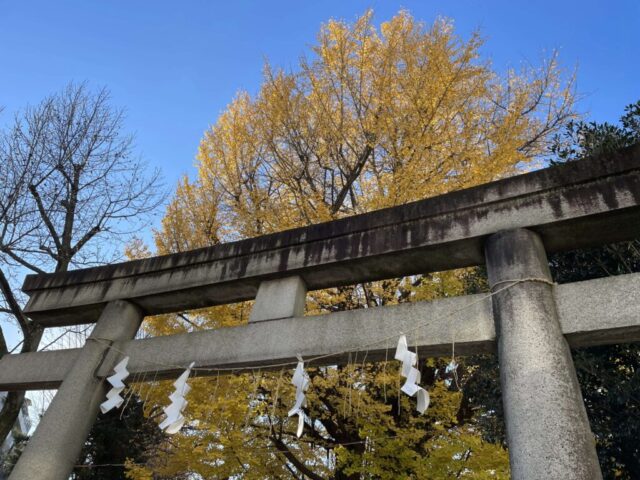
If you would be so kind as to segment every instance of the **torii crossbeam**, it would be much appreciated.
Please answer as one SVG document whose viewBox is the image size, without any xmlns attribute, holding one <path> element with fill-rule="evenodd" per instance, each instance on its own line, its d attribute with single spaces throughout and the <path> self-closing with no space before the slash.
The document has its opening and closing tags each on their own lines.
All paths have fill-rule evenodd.
<svg viewBox="0 0 640 480">
<path fill-rule="evenodd" d="M 601 479 L 595 448 L 568 347 L 640 341 L 640 273 L 553 287 L 545 253 L 640 238 L 640 145 L 610 155 L 574 162 L 389 209 L 251 239 L 183 253 L 58 274 L 27 276 L 23 289 L 29 296 L 26 314 L 45 327 L 98 322 L 84 348 L 11 355 L 0 358 L 0 390 L 59 388 L 11 476 L 11 480 L 63 480 L 68 478 L 106 392 L 104 378 L 124 353 L 130 356 L 129 370 L 135 373 L 158 372 L 160 378 L 172 378 L 193 360 L 199 368 L 267 367 L 295 359 L 298 353 L 307 358 L 341 352 L 322 361 L 327 364 L 338 364 L 367 344 L 367 360 L 381 359 L 394 342 L 375 342 L 423 324 L 428 318 L 439 319 L 417 330 L 414 340 L 422 352 L 435 356 L 449 353 L 454 332 L 458 355 L 498 350 L 512 477 L 516 479 Z M 494 295 L 490 298 L 476 295 L 391 307 L 372 308 L 305 318 L 304 299 L 309 290 L 463 267 L 486 264 Z M 256 298 L 249 324 L 245 326 L 133 341 L 144 316 L 235 302 Z"/>
</svg>

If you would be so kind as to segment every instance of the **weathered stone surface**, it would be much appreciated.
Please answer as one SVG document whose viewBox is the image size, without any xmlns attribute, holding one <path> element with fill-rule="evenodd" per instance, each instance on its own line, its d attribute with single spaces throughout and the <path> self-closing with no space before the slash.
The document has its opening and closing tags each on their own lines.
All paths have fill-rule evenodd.
<svg viewBox="0 0 640 480">
<path fill-rule="evenodd" d="M 529 227 L 540 235 L 548 252 L 640 237 L 640 144 L 605 157 L 589 159 L 543 170 L 405 205 L 331 222 L 194 251 L 60 274 L 28 276 L 23 288 L 31 296 L 26 311 L 31 317 L 47 326 L 82 323 L 95 321 L 106 302 L 119 299 L 133 300 L 148 314 L 163 313 L 255 298 L 258 286 L 264 280 L 299 275 L 310 290 L 398 276 L 483 264 L 483 243 L 487 236 L 500 230 Z"/>
<path fill-rule="evenodd" d="M 48 407 L 10 476 L 9 480 L 61 480 L 69 478 L 71 473 L 96 417 L 100 403 L 104 401 L 107 390 L 106 384 L 94 374 L 102 364 L 110 371 L 114 363 L 105 364 L 105 354 L 109 349 L 109 343 L 132 339 L 138 329 L 142 318 L 142 312 L 133 304 L 123 301 L 116 301 L 107 305 L 87 343 L 75 356 L 75 360 L 65 376 L 61 386 Z"/>
<path fill-rule="evenodd" d="M 559 320 L 552 286 L 548 283 L 551 279 L 547 258 L 540 237 L 532 231 L 520 229 L 496 233 L 489 238 L 486 247 L 487 270 L 492 291 L 497 291 L 513 280 L 528 279 L 494 295 L 492 300 L 496 326 L 501 388 L 512 479 L 517 480 L 541 480 L 552 479 L 575 480 L 592 480 L 602 478 L 595 447 L 595 439 L 591 431 L 570 351 Z"/>
<path fill-rule="evenodd" d="M 260 285 L 255 302 L 251 311 L 249 322 L 255 322 L 299 316 L 304 316 L 307 288 L 300 276 L 291 276 L 280 279 L 270 280 L 263 281 Z"/>
<path fill-rule="evenodd" d="M 239 327 L 124 342 L 115 346 L 131 356 L 128 368 L 132 373 L 149 374 L 159 378 L 172 378 L 181 373 L 181 369 L 163 365 L 187 366 L 194 359 L 199 367 L 230 368 L 245 366 L 260 368 L 287 361 L 294 361 L 297 352 L 308 358 L 342 350 L 350 353 L 326 358 L 313 364 L 341 364 L 350 359 L 383 359 L 393 352 L 400 332 L 406 333 L 412 346 L 417 345 L 420 356 L 448 356 L 451 352 L 451 340 L 455 329 L 457 355 L 495 351 L 495 331 L 490 302 L 480 295 L 388 307 L 381 307 L 299 318 L 268 321 Z M 563 333 L 572 347 L 640 341 L 640 273 L 561 285 L 554 288 L 554 296 Z M 80 349 L 8 355 L 0 359 L 0 390 L 13 390 L 57 388 L 78 357 Z M 108 375 L 116 353 L 112 353 L 98 373 L 102 377 Z M 387 335 L 394 338 L 371 346 L 366 350 L 359 350 L 354 346 L 374 342 Z M 468 309 L 463 308 L 472 302 L 480 302 Z M 451 312 L 464 309 L 452 317 L 447 317 Z M 426 322 L 426 326 L 415 330 L 416 326 Z"/>
</svg>

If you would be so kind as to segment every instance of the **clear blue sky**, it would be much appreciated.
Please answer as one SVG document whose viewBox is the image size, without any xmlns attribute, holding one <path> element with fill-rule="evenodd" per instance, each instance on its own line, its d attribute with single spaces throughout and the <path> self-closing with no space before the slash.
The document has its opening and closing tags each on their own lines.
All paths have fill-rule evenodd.
<svg viewBox="0 0 640 480">
<path fill-rule="evenodd" d="M 331 17 L 353 20 L 368 8 L 374 8 L 376 22 L 387 20 L 403 7 L 429 24 L 438 16 L 451 17 L 464 38 L 478 27 L 487 40 L 482 52 L 491 58 L 499 71 L 523 61 L 538 62 L 546 50 L 560 49 L 560 60 L 568 69 L 578 66 L 578 90 L 588 96 L 578 107 L 596 121 L 616 121 L 625 105 L 640 98 L 640 0 L 614 1 L 472 1 L 468 0 L 376 1 L 188 1 L 60 0 L 54 1 L 0 0 L 0 104 L 6 107 L 0 118 L 0 126 L 10 120 L 13 111 L 63 87 L 67 82 L 88 80 L 93 86 L 107 86 L 112 92 L 114 104 L 128 109 L 127 128 L 136 133 L 138 150 L 149 163 L 161 168 L 170 187 L 185 173 L 194 174 L 194 157 L 200 137 L 240 88 L 255 94 L 259 86 L 264 58 L 275 65 L 291 69 L 314 42 L 320 25 Z"/>
<path fill-rule="evenodd" d="M 314 41 L 321 23 L 332 17 L 352 20 L 372 6 L 376 22 L 387 20 L 402 7 L 408 9 L 417 18 L 430 23 L 440 14 L 454 19 L 458 32 L 465 36 L 479 27 L 488 40 L 483 49 L 499 70 L 524 60 L 537 62 L 545 52 L 558 47 L 562 63 L 569 68 L 578 65 L 578 91 L 589 95 L 579 107 L 597 120 L 616 120 L 625 104 L 640 99 L 640 4 L 639 0 L 615 1 L 433 1 L 202 1 L 59 1 L 0 0 L 0 105 L 7 107 L 0 118 L 0 125 L 10 119 L 11 112 L 58 89 L 71 80 L 87 80 L 94 86 L 105 85 L 112 91 L 114 103 L 128 109 L 127 128 L 136 133 L 138 150 L 152 164 L 161 167 L 171 187 L 182 173 L 193 173 L 194 156 L 201 135 L 240 88 L 253 93 L 258 89 L 264 58 L 277 66 L 292 67 Z"/>
</svg>

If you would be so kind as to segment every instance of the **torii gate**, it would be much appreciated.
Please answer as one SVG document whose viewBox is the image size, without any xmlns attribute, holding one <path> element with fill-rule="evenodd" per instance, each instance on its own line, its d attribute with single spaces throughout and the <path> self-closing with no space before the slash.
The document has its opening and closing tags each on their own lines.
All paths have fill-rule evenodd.
<svg viewBox="0 0 640 480">
<path fill-rule="evenodd" d="M 517 479 L 598 479 L 601 474 L 569 347 L 640 341 L 640 273 L 557 286 L 552 286 L 546 253 L 640 238 L 640 144 L 611 155 L 574 162 L 397 207 L 335 221 L 198 250 L 65 273 L 28 276 L 22 289 L 31 296 L 25 312 L 44 327 L 98 322 L 84 348 L 6 355 L 0 361 L 0 390 L 59 389 L 11 475 L 10 480 L 67 480 L 106 393 L 105 379 L 124 352 L 130 356 L 129 369 L 132 373 L 158 372 L 157 378 L 171 378 L 181 373 L 178 368 L 156 366 L 151 363 L 212 368 L 265 367 L 286 361 L 344 351 L 344 356 L 326 358 L 325 364 L 342 364 L 358 347 L 411 329 L 430 318 L 440 318 L 469 306 L 455 321 L 433 322 L 415 332 L 411 338 L 425 355 L 448 355 L 454 331 L 458 354 L 498 351 L 512 478 Z M 388 307 L 379 307 L 303 318 L 305 294 L 309 290 L 477 265 L 486 264 L 493 291 L 512 284 L 485 302 L 477 295 Z M 255 303 L 247 326 L 137 340 L 133 339 L 144 316 L 254 299 Z M 368 348 L 368 360 L 381 359 L 395 341 Z"/>
</svg>

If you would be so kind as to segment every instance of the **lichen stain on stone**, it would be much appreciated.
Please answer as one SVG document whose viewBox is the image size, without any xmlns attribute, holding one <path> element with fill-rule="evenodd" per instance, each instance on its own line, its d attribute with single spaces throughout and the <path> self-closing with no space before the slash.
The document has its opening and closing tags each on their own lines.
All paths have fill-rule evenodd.
<svg viewBox="0 0 640 480">
<path fill-rule="evenodd" d="M 326 278 L 337 267 L 336 281 L 379 273 L 384 274 L 408 270 L 426 253 L 420 247 L 433 246 L 437 258 L 421 263 L 444 266 L 455 263 L 454 257 L 467 258 L 478 254 L 469 254 L 474 236 L 490 234 L 492 228 L 537 227 L 551 235 L 545 225 L 556 220 L 565 227 L 564 238 L 556 243 L 565 245 L 579 241 L 577 236 L 572 237 L 569 228 L 575 228 L 576 222 L 563 222 L 569 218 L 588 216 L 579 222 L 582 231 L 596 231 L 603 221 L 591 222 L 590 216 L 605 214 L 609 209 L 609 220 L 624 207 L 626 221 L 636 218 L 640 200 L 640 145 L 609 158 L 586 160 L 440 196 L 345 219 L 191 251 L 59 274 L 31 275 L 26 278 L 24 288 L 27 293 L 40 305 L 74 304 L 99 301 L 110 293 L 117 296 L 136 291 L 146 291 L 145 285 L 152 283 L 174 295 L 172 288 L 194 288 L 201 282 L 240 281 L 247 282 L 256 277 L 308 266 L 311 277 Z M 465 239 L 461 253 L 447 245 Z M 369 260 L 370 256 L 381 256 L 374 262 L 385 263 L 380 265 Z M 66 288 L 64 299 L 60 293 Z"/>
<path fill-rule="evenodd" d="M 237 257 L 224 261 L 228 263 L 230 271 L 229 273 L 229 277 L 233 276 L 237 278 L 240 278 L 244 276 L 246 272 L 248 263 L 248 257 Z"/>
<path fill-rule="evenodd" d="M 289 249 L 281 249 L 279 252 L 279 257 L 278 271 L 281 272 L 287 271 L 288 269 L 289 258 L 291 250 Z"/>
<path fill-rule="evenodd" d="M 564 212 L 562 199 L 557 195 L 551 195 L 547 198 L 547 202 L 551 208 L 555 219 L 563 218 L 563 212 Z"/>
</svg>

